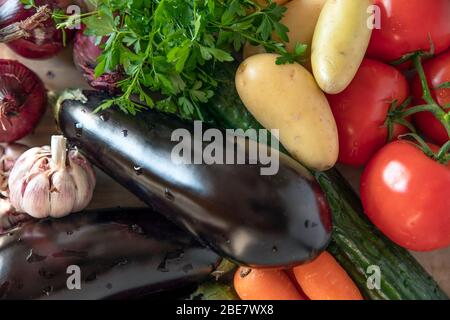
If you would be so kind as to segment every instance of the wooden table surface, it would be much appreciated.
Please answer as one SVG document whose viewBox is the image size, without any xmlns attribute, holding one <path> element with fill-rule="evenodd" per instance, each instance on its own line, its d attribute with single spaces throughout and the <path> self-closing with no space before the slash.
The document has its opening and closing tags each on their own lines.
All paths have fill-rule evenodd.
<svg viewBox="0 0 450 320">
<path fill-rule="evenodd" d="M 57 57 L 46 61 L 27 60 L 16 56 L 9 49 L 0 44 L 0 58 L 7 58 L 19 60 L 37 73 L 45 83 L 48 90 L 59 91 L 68 88 L 87 88 L 86 84 L 78 72 L 75 68 L 71 59 L 71 48 L 68 48 Z M 142 202 L 129 192 L 103 173 L 97 170 L 97 183 L 93 199 L 89 208 L 100 208 L 117 206 L 130 207 L 145 206 Z M 434 277 L 444 290 L 450 295 L 450 248 L 427 253 L 412 253 L 430 274 Z M 29 146 L 40 146 L 49 144 L 51 134 L 57 133 L 53 118 L 49 107 L 46 116 L 36 129 L 34 133 L 21 141 Z M 342 172 L 357 190 L 358 182 L 359 184 L 360 170 L 339 166 Z"/>
</svg>

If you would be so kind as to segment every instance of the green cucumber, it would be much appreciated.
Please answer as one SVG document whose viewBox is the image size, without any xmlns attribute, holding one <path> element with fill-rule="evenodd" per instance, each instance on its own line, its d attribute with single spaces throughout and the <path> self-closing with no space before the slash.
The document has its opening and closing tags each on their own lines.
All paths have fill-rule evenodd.
<svg viewBox="0 0 450 320">
<path fill-rule="evenodd" d="M 199 286 L 196 291 L 192 294 L 188 300 L 240 300 L 233 288 L 225 284 L 212 280 L 213 281 L 206 282 L 200 285 Z"/>
<path fill-rule="evenodd" d="M 390 241 L 370 223 L 364 214 L 360 200 L 354 191 L 336 169 L 325 172 L 312 172 L 326 194 L 333 213 L 333 240 L 330 246 L 329 250 L 344 268 L 358 286 L 365 298 L 370 299 L 416 300 L 444 300 L 449 299 L 433 279 L 412 256 L 409 252 Z M 215 75 L 220 81 L 219 90 L 205 108 L 210 114 L 212 122 L 223 128 L 246 130 L 252 128 L 258 129 L 262 126 L 255 120 L 242 103 L 236 91 L 234 82 L 236 63 L 230 63 L 217 70 Z M 368 278 L 373 274 L 367 272 L 370 266 L 380 267 L 380 287 L 371 289 L 367 286 Z"/>
</svg>

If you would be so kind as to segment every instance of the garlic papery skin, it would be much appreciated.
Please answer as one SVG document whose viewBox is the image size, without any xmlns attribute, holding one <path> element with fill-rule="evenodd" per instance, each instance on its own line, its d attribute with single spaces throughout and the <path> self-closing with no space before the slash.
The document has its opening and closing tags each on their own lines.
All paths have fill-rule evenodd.
<svg viewBox="0 0 450 320">
<path fill-rule="evenodd" d="M 0 196 L 8 197 L 9 193 L 8 184 L 8 180 L 10 172 L 14 165 L 17 159 L 28 149 L 25 145 L 14 143 L 8 144 L 2 143 L 0 146 Z"/>
<path fill-rule="evenodd" d="M 0 234 L 4 233 L 18 225 L 20 223 L 29 220 L 30 216 L 26 214 L 16 212 L 15 208 L 10 203 L 9 199 L 0 198 Z"/>
<path fill-rule="evenodd" d="M 62 136 L 52 136 L 51 147 L 47 146 L 39 148 L 33 148 L 24 153 L 17 161 L 12 170 L 9 177 L 10 201 L 17 211 L 24 212 L 35 218 L 62 217 L 74 212 L 80 211 L 87 207 L 92 198 L 96 180 L 92 166 L 83 155 L 76 150 L 66 151 L 66 139 Z"/>
</svg>

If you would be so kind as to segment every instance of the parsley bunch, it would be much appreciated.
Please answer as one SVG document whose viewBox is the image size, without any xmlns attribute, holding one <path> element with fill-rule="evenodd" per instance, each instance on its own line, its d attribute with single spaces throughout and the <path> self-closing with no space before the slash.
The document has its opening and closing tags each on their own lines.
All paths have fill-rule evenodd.
<svg viewBox="0 0 450 320">
<path fill-rule="evenodd" d="M 273 39 L 273 32 L 285 43 L 289 40 L 287 34 L 288 28 L 280 23 L 286 8 L 277 5 L 270 0 L 264 7 L 251 0 L 90 0 L 98 8 L 81 19 L 86 26 L 85 34 L 97 37 L 97 44 L 103 46 L 103 53 L 99 56 L 94 75 L 99 76 L 106 72 L 121 69 L 125 76 L 118 84 L 123 94 L 105 102 L 98 109 L 107 109 L 114 104 L 125 112 L 133 114 L 142 107 L 142 103 L 135 103 L 133 97 L 150 106 L 167 112 L 176 113 L 183 117 L 203 119 L 200 106 L 211 98 L 218 87 L 218 80 L 211 76 L 213 69 L 223 63 L 235 60 L 232 53 L 240 51 L 245 42 L 264 46 L 267 51 L 281 54 L 278 63 L 292 63 L 304 54 L 306 46 L 297 44 L 295 52 L 289 54 L 283 44 Z M 164 98 L 156 101 L 151 97 L 153 92 L 161 93 Z M 108 41 L 100 44 L 105 36 Z"/>
</svg>

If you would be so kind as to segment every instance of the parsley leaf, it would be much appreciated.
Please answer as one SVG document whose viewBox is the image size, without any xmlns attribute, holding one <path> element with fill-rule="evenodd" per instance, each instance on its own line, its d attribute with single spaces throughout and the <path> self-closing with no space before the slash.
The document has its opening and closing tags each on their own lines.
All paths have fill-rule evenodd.
<svg viewBox="0 0 450 320">
<path fill-rule="evenodd" d="M 168 112 L 173 112 L 185 117 L 202 119 L 202 105 L 210 99 L 218 88 L 220 81 L 211 77 L 211 71 L 222 63 L 233 61 L 233 53 L 240 50 L 246 42 L 263 46 L 267 51 L 280 54 L 277 64 L 292 63 L 301 60 L 306 51 L 306 45 L 297 44 L 293 52 L 288 52 L 281 41 L 288 42 L 288 28 L 280 22 L 287 9 L 270 1 L 264 7 L 251 0 L 91 0 L 96 6 L 95 11 L 81 15 L 82 22 L 86 25 L 85 34 L 97 37 L 97 43 L 103 49 L 94 72 L 97 77 L 109 71 L 119 69 L 124 71 L 124 79 L 117 84 L 123 92 L 120 96 L 104 102 L 98 109 L 104 109 L 116 105 L 125 112 L 134 114 L 142 108 L 142 104 Z M 58 18 L 62 27 L 67 26 L 69 19 L 60 14 Z M 164 96 L 157 101 L 150 92 L 159 92 Z"/>
</svg>

